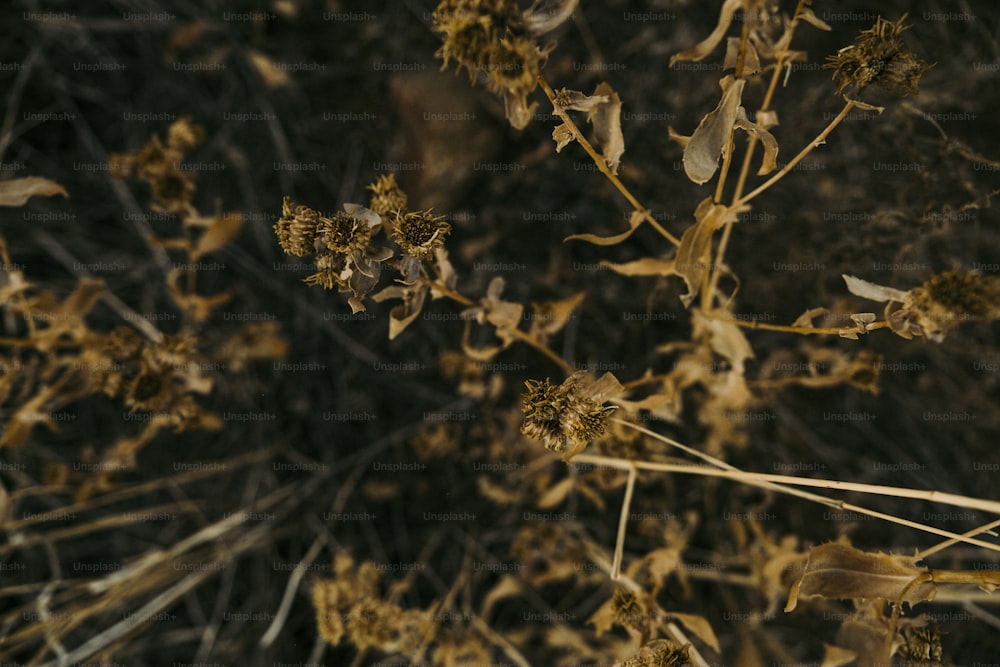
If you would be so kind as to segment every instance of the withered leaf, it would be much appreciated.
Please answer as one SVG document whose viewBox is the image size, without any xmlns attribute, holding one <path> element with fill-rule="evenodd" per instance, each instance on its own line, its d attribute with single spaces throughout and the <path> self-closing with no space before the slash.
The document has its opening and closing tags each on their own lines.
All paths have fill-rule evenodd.
<svg viewBox="0 0 1000 667">
<path fill-rule="evenodd" d="M 831 29 L 830 25 L 815 15 L 811 8 L 803 6 L 798 15 L 800 19 L 821 30 L 826 31 L 830 31 Z"/>
<path fill-rule="evenodd" d="M 566 477 L 555 484 L 543 492 L 536 502 L 536 506 L 541 509 L 549 509 L 562 503 L 572 490 L 577 480 L 575 477 Z"/>
<path fill-rule="evenodd" d="M 553 139 L 556 143 L 556 150 L 558 154 L 567 145 L 576 139 L 576 135 L 566 123 L 562 123 L 554 129 L 552 135 Z"/>
<path fill-rule="evenodd" d="M 674 612 L 669 612 L 669 618 L 678 621 L 688 629 L 692 633 L 712 648 L 718 654 L 721 650 L 719 641 L 707 619 L 703 616 L 699 615 Z"/>
<path fill-rule="evenodd" d="M 773 134 L 760 125 L 743 118 L 735 120 L 734 126 L 745 131 L 754 136 L 761 142 L 764 150 L 764 154 L 757 175 L 765 175 L 776 169 L 777 165 L 776 160 L 779 148 L 776 140 Z"/>
<path fill-rule="evenodd" d="M 630 216 L 629 221 L 629 230 L 625 232 L 607 237 L 603 237 L 593 234 L 587 233 L 570 235 L 564 239 L 564 241 L 575 240 L 582 240 L 596 245 L 605 246 L 614 245 L 620 243 L 629 237 L 642 222 L 645 219 L 643 213 L 639 211 L 633 211 Z"/>
<path fill-rule="evenodd" d="M 566 111 L 581 111 L 589 113 L 601 104 L 606 103 L 610 100 L 607 95 L 598 95 L 590 96 L 578 91 L 563 88 L 556 94 L 556 102 L 560 108 Z"/>
<path fill-rule="evenodd" d="M 723 311 L 715 311 L 706 315 L 699 310 L 693 312 L 693 322 L 696 335 L 703 333 L 708 334 L 712 350 L 729 361 L 733 371 L 742 376 L 744 374 L 745 360 L 754 357 L 754 353 L 741 328 L 732 321 L 725 321 L 732 318 L 730 314 Z"/>
<path fill-rule="evenodd" d="M 615 263 L 605 260 L 600 261 L 600 265 L 605 266 L 617 273 L 628 276 L 669 276 L 675 274 L 675 260 L 664 260 L 648 257 L 629 262 L 623 263 Z"/>
<path fill-rule="evenodd" d="M 927 572 L 927 568 L 916 566 L 914 558 L 890 554 L 865 552 L 846 544 L 835 542 L 814 547 L 810 550 L 804 573 L 791 588 L 785 611 L 790 612 L 796 607 L 799 596 L 816 596 L 839 599 L 860 599 L 869 600 L 879 598 L 892 601 L 901 600 L 912 605 L 931 599 L 937 594 L 934 582 L 927 581 L 911 586 L 914 580 Z"/>
<path fill-rule="evenodd" d="M 718 106 L 703 118 L 684 150 L 683 157 L 685 172 L 689 179 L 698 184 L 706 183 L 716 172 L 720 158 L 731 133 L 738 114 L 743 89 L 746 83 L 745 79 L 735 79 L 731 76 L 726 76 L 720 82 L 723 92 Z"/>
<path fill-rule="evenodd" d="M 530 34 L 537 36 L 550 32 L 566 21 L 576 9 L 579 0 L 535 0 L 529 8 L 523 12 L 522 16 L 525 26 Z"/>
<path fill-rule="evenodd" d="M 544 343 L 548 338 L 561 330 L 565 325 L 574 311 L 585 298 L 587 292 L 580 292 L 570 297 L 562 300 L 532 304 L 532 317 L 529 335 Z"/>
<path fill-rule="evenodd" d="M 43 177 L 25 177 L 0 182 L 0 206 L 13 207 L 23 206 L 32 196 L 50 196 L 61 195 L 68 198 L 68 193 L 61 185 Z"/>
<path fill-rule="evenodd" d="M 761 69 L 760 61 L 757 51 L 752 42 L 748 40 L 745 47 L 742 75 L 750 75 L 759 73 Z M 727 48 L 724 60 L 723 69 L 735 69 L 738 61 L 740 37 L 731 37 L 727 39 Z"/>
<path fill-rule="evenodd" d="M 897 289 L 876 284 L 850 275 L 842 274 L 848 289 L 851 293 L 866 299 L 880 302 L 891 301 L 896 301 L 901 302 L 905 301 L 909 293 Z"/>
<path fill-rule="evenodd" d="M 393 340 L 403 331 L 419 316 L 424 303 L 427 291 L 426 287 L 422 285 L 409 286 L 393 285 L 381 290 L 377 293 L 372 295 L 372 299 L 377 303 L 391 298 L 400 298 L 402 302 L 391 310 L 389 316 L 389 340 Z"/>
<path fill-rule="evenodd" d="M 731 24 L 734 13 L 743 5 L 744 0 L 726 0 L 721 9 L 718 23 L 714 30 L 705 40 L 693 47 L 672 56 L 670 60 L 670 66 L 679 61 L 700 61 L 715 49 L 722 40 Z"/>
<path fill-rule="evenodd" d="M 617 93 L 606 82 L 602 82 L 595 88 L 594 97 L 606 97 L 607 101 L 596 106 L 587 112 L 587 119 L 593 126 L 596 141 L 601 148 L 602 154 L 611 172 L 617 174 L 620 158 L 624 151 L 624 141 L 620 123 L 621 109 L 622 103 Z"/>
<path fill-rule="evenodd" d="M 828 315 L 830 311 L 823 307 L 817 307 L 815 308 L 809 309 L 800 315 L 791 325 L 795 327 L 811 328 L 815 328 L 814 319 Z"/>
<path fill-rule="evenodd" d="M 208 226 L 198 239 L 193 248 L 193 258 L 196 259 L 222 248 L 237 236 L 243 224 L 243 216 L 238 213 L 226 213 L 212 218 Z"/>
<path fill-rule="evenodd" d="M 738 214 L 744 209 L 732 209 L 726 206 L 713 203 L 710 197 L 703 200 L 696 209 L 695 214 L 696 222 L 683 233 L 675 262 L 675 273 L 685 281 L 688 290 L 687 294 L 681 296 L 682 301 L 687 308 L 700 291 L 704 276 L 709 267 L 709 257 L 712 235 L 728 221 L 736 221 Z"/>
</svg>

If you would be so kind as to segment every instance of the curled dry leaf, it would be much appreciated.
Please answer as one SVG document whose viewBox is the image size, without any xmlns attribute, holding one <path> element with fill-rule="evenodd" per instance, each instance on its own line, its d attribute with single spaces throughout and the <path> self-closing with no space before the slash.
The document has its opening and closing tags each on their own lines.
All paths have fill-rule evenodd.
<svg viewBox="0 0 1000 667">
<path fill-rule="evenodd" d="M 776 160 L 779 148 L 775 137 L 761 125 L 754 123 L 744 118 L 739 118 L 734 122 L 734 127 L 743 130 L 756 137 L 761 143 L 763 147 L 764 153 L 757 175 L 765 175 L 776 169 L 777 165 Z"/>
<path fill-rule="evenodd" d="M 0 182 L 0 206 L 13 207 L 23 206 L 32 196 L 52 196 L 59 195 L 68 198 L 68 193 L 61 185 L 43 177 L 25 177 Z"/>
<path fill-rule="evenodd" d="M 605 82 L 601 82 L 595 90 L 594 97 L 606 97 L 607 101 L 598 105 L 587 112 L 587 119 L 594 128 L 595 138 L 601 149 L 603 157 L 612 173 L 617 174 L 620 158 L 624 151 L 624 141 L 620 123 L 621 109 L 621 101 L 617 93 Z"/>
<path fill-rule="evenodd" d="M 564 300 L 536 303 L 532 303 L 531 325 L 528 333 L 533 338 L 543 344 L 547 341 L 549 337 L 560 331 L 571 317 L 572 313 L 582 302 L 586 296 L 586 292 L 580 292 Z"/>
<path fill-rule="evenodd" d="M 402 303 L 394 307 L 389 314 L 389 340 L 393 340 L 413 322 L 420 315 L 426 296 L 427 288 L 423 283 L 410 286 L 398 285 L 387 286 L 371 297 L 376 303 L 393 298 L 400 298 Z"/>
<path fill-rule="evenodd" d="M 728 30 L 736 11 L 744 4 L 744 0 L 726 0 L 721 9 L 718 23 L 712 33 L 704 40 L 695 46 L 672 56 L 670 60 L 670 66 L 679 61 L 700 61 L 715 49 L 722 40 Z"/>
<path fill-rule="evenodd" d="M 576 135 L 570 127 L 566 123 L 562 123 L 554 129 L 552 135 L 553 139 L 556 143 L 556 150 L 558 154 L 567 145 L 576 139 Z"/>
<path fill-rule="evenodd" d="M 193 259 L 197 259 L 205 255 L 220 249 L 225 246 L 237 236 L 243 224 L 243 216 L 238 213 L 226 213 L 209 219 L 209 224 L 193 246 Z"/>
<path fill-rule="evenodd" d="M 757 51 L 752 42 L 748 40 L 745 44 L 744 59 L 742 70 L 738 73 L 740 76 L 756 74 L 760 72 L 761 68 L 760 60 Z M 727 48 L 724 60 L 723 69 L 735 69 L 738 63 L 740 39 L 739 37 L 731 37 L 727 39 Z"/>
<path fill-rule="evenodd" d="M 582 240 L 596 245 L 605 246 L 615 245 L 627 239 L 644 220 L 644 214 L 640 211 L 633 211 L 630 216 L 629 221 L 629 230 L 609 237 L 603 237 L 593 234 L 588 233 L 571 235 L 565 238 L 564 241 L 575 240 Z"/>
<path fill-rule="evenodd" d="M 677 252 L 675 263 L 676 274 L 684 280 L 688 290 L 687 294 L 681 296 L 681 300 L 687 308 L 699 292 L 706 272 L 709 267 L 709 255 L 712 235 L 729 221 L 736 222 L 740 213 L 748 208 L 744 206 L 737 209 L 713 203 L 711 198 L 706 198 L 698 206 L 695 212 L 696 222 L 683 233 Z"/>
<path fill-rule="evenodd" d="M 857 296 L 874 301 L 883 302 L 891 301 L 904 302 L 908 296 L 909 292 L 905 292 L 897 289 L 876 284 L 850 275 L 842 274 L 848 289 L 851 293 Z"/>
<path fill-rule="evenodd" d="M 732 321 L 731 313 L 719 310 L 706 314 L 697 309 L 693 313 L 693 325 L 696 337 L 707 334 L 712 351 L 728 360 L 733 371 L 742 376 L 745 369 L 745 360 L 754 357 L 754 353 L 741 328 Z"/>
<path fill-rule="evenodd" d="M 665 260 L 648 257 L 620 264 L 602 260 L 599 265 L 605 266 L 619 274 L 629 276 L 670 276 L 676 274 L 675 265 L 675 260 Z"/>
<path fill-rule="evenodd" d="M 698 184 L 706 183 L 715 173 L 718 168 L 719 159 L 728 141 L 738 114 L 742 94 L 746 81 L 742 79 L 735 79 L 731 76 L 726 76 L 720 82 L 723 92 L 718 106 L 704 117 L 685 147 L 683 157 L 685 172 L 689 179 Z"/>
<path fill-rule="evenodd" d="M 606 94 L 589 96 L 582 92 L 563 88 L 556 95 L 555 103 L 564 111 L 580 111 L 588 113 L 592 112 L 600 105 L 610 101 Z"/>
<path fill-rule="evenodd" d="M 793 611 L 800 596 L 812 597 L 816 596 L 839 599 L 859 599 L 870 600 L 878 598 L 893 601 L 901 600 L 912 605 L 931 599 L 936 595 L 935 584 L 929 580 L 912 585 L 915 580 L 929 571 L 925 568 L 917 566 L 913 557 L 881 553 L 867 553 L 847 544 L 835 542 L 811 548 L 804 573 L 791 588 L 785 612 Z"/>
</svg>

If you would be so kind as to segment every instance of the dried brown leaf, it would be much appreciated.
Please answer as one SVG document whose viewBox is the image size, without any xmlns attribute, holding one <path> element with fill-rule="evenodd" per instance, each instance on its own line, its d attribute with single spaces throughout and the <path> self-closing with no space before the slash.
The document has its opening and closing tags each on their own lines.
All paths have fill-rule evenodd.
<svg viewBox="0 0 1000 667">
<path fill-rule="evenodd" d="M 796 327 L 813 328 L 815 327 L 814 320 L 820 317 L 824 317 L 829 314 L 829 310 L 822 307 L 818 307 L 807 310 L 802 314 L 790 325 Z"/>
<path fill-rule="evenodd" d="M 566 477 L 544 491 L 536 502 L 536 506 L 541 509 L 548 509 L 561 504 L 573 489 L 576 482 L 576 477 Z"/>
<path fill-rule="evenodd" d="M 201 257 L 224 247 L 238 235 L 243 223 L 243 216 L 238 213 L 227 213 L 212 218 L 210 224 L 198 239 L 193 248 L 193 260 Z"/>
<path fill-rule="evenodd" d="M 614 245 L 620 243 L 629 237 L 642 222 L 644 219 L 643 213 L 639 211 L 633 211 L 629 219 L 630 230 L 608 237 L 602 237 L 588 233 L 571 235 L 565 238 L 564 241 L 575 240 L 582 240 L 596 245 L 605 246 Z"/>
<path fill-rule="evenodd" d="M 811 8 L 807 7 L 802 7 L 802 8 L 798 15 L 800 19 L 821 30 L 826 31 L 831 31 L 831 26 L 815 15 Z"/>
<path fill-rule="evenodd" d="M 595 88 L 594 97 L 606 96 L 608 101 L 597 106 L 588 112 L 587 119 L 593 126 L 596 142 L 601 147 L 602 155 L 612 173 L 617 174 L 620 158 L 625 149 L 623 136 L 620 123 L 621 109 L 622 103 L 617 93 L 606 82 L 602 82 Z"/>
<path fill-rule="evenodd" d="M 604 260 L 600 262 L 600 265 L 605 266 L 619 274 L 629 276 L 668 276 L 675 275 L 675 260 L 664 260 L 648 257 L 633 261 L 619 264 Z"/>
<path fill-rule="evenodd" d="M 739 211 L 722 205 L 714 204 L 710 197 L 703 200 L 698 206 L 695 212 L 696 222 L 684 232 L 677 252 L 675 266 L 676 274 L 684 280 L 689 291 L 680 297 L 686 308 L 699 293 L 708 265 L 712 235 L 729 220 L 736 221 Z"/>
<path fill-rule="evenodd" d="M 398 285 L 392 285 L 381 290 L 377 293 L 372 295 L 372 299 L 377 303 L 392 298 L 400 298 L 402 302 L 391 310 L 389 316 L 389 340 L 393 340 L 403 331 L 419 316 L 423 306 L 427 292 L 425 285 L 406 286 Z"/>
<path fill-rule="evenodd" d="M 719 160 L 732 132 L 740 106 L 742 92 L 746 82 L 744 79 L 735 79 L 731 76 L 726 76 L 720 82 L 723 92 L 718 106 L 702 119 L 684 150 L 683 157 L 685 172 L 689 179 L 695 183 L 702 184 L 710 180 L 717 170 Z"/>
<path fill-rule="evenodd" d="M 741 75 L 751 75 L 759 73 L 761 69 L 760 60 L 757 51 L 752 42 L 748 40 L 745 47 L 743 69 Z M 735 69 L 738 61 L 740 37 L 729 37 L 727 40 L 727 48 L 724 60 L 723 69 Z"/>
<path fill-rule="evenodd" d="M 743 4 L 744 0 L 726 0 L 721 9 L 718 23 L 712 33 L 704 40 L 695 46 L 672 56 L 670 60 L 670 66 L 679 61 L 700 61 L 715 49 L 722 40 L 730 26 L 734 14 Z"/>
<path fill-rule="evenodd" d="M 754 357 L 754 353 L 741 328 L 732 321 L 729 313 L 719 310 L 706 314 L 696 309 L 693 313 L 693 324 L 696 337 L 707 334 L 712 351 L 728 360 L 733 371 L 741 376 L 744 374 L 745 360 Z"/>
<path fill-rule="evenodd" d="M 566 123 L 562 123 L 553 130 L 552 137 L 556 144 L 556 150 L 558 154 L 567 145 L 576 139 L 576 135 Z"/>
<path fill-rule="evenodd" d="M 936 593 L 935 583 L 927 581 L 911 586 L 914 580 L 927 572 L 926 568 L 915 565 L 915 558 L 890 554 L 865 552 L 846 544 L 835 542 L 811 548 L 804 573 L 791 589 L 785 611 L 790 612 L 796 607 L 799 596 L 817 596 L 839 599 L 861 599 L 868 600 L 879 598 L 894 601 L 899 599 L 912 605 L 933 598 Z"/>
<path fill-rule="evenodd" d="M 757 137 L 764 149 L 761 165 L 756 175 L 765 175 L 776 169 L 777 165 L 778 144 L 774 136 L 762 126 L 745 119 L 737 119 L 734 126 L 739 129 L 742 129 L 752 135 Z"/>
<path fill-rule="evenodd" d="M 13 207 L 23 206 L 32 196 L 52 196 L 59 195 L 68 198 L 68 193 L 61 185 L 43 177 L 25 177 L 0 182 L 0 206 Z"/>
<path fill-rule="evenodd" d="M 876 284 L 850 275 L 842 274 L 848 289 L 852 294 L 867 299 L 880 302 L 893 301 L 903 302 L 907 297 L 909 293 L 893 288 Z"/>
<path fill-rule="evenodd" d="M 610 101 L 608 95 L 597 95 L 591 96 L 579 91 L 570 90 L 563 88 L 556 94 L 556 102 L 560 108 L 566 111 L 580 111 L 589 113 L 595 110 L 599 106 Z"/>
<path fill-rule="evenodd" d="M 712 648 L 717 653 L 721 652 L 719 641 L 706 617 L 699 615 L 674 612 L 670 612 L 669 617 L 674 620 L 678 621 L 683 625 L 692 633 Z"/>
<path fill-rule="evenodd" d="M 563 328 L 570 318 L 573 312 L 585 298 L 587 292 L 580 292 L 564 300 L 536 303 L 532 303 L 532 314 L 529 335 L 539 341 L 544 343 L 548 337 L 557 333 Z"/>
</svg>

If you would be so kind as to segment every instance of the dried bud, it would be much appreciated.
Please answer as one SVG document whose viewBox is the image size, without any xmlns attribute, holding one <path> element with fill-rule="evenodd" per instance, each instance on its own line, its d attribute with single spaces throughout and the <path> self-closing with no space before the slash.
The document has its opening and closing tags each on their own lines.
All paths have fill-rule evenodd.
<svg viewBox="0 0 1000 667">
<path fill-rule="evenodd" d="M 908 26 L 902 26 L 905 14 L 898 21 L 892 22 L 880 17 L 872 28 L 860 33 L 856 43 L 840 50 L 836 55 L 828 57 L 827 67 L 835 70 L 833 77 L 838 83 L 837 93 L 841 94 L 848 86 L 860 91 L 873 83 L 901 96 L 917 94 L 920 77 L 932 66 L 915 55 L 899 37 Z"/>
<path fill-rule="evenodd" d="M 369 208 L 380 216 L 389 216 L 406 210 L 407 196 L 401 189 L 397 183 L 394 174 L 380 176 L 375 182 L 366 187 L 372 192 Z"/>
<path fill-rule="evenodd" d="M 290 255 L 304 257 L 312 254 L 316 251 L 314 242 L 321 218 L 318 212 L 308 207 L 294 204 L 289 196 L 285 196 L 283 202 L 283 214 L 273 227 L 283 250 Z"/>
<path fill-rule="evenodd" d="M 426 260 L 433 256 L 435 249 L 442 247 L 445 239 L 451 233 L 451 227 L 442 217 L 434 216 L 429 211 L 413 212 L 398 216 L 394 226 L 394 238 L 404 254 Z"/>
</svg>

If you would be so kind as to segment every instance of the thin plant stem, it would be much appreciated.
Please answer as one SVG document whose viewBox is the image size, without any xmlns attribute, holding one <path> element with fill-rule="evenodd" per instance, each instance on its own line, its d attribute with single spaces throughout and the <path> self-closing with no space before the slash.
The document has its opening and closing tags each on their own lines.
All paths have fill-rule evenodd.
<svg viewBox="0 0 1000 667">
<path fill-rule="evenodd" d="M 856 103 L 852 100 L 847 100 L 844 107 L 818 135 L 781 169 L 763 184 L 734 202 L 734 206 L 742 206 L 767 190 L 789 173 L 797 164 L 816 148 L 824 144 L 827 136 L 845 119 Z"/>
<path fill-rule="evenodd" d="M 637 473 L 637 469 L 633 466 L 628 469 L 628 475 L 622 507 L 621 513 L 619 518 L 618 531 L 612 565 L 611 580 L 616 582 L 620 574 L 623 557 L 624 543 L 628 520 L 630 506 L 633 495 Z"/>
<path fill-rule="evenodd" d="M 644 221 L 648 222 L 654 229 L 675 246 L 680 246 L 680 241 L 668 231 L 661 226 L 652 216 L 649 210 L 644 207 L 613 172 L 608 167 L 606 161 L 592 146 L 565 110 L 557 103 L 555 93 L 541 73 L 538 77 L 538 83 L 548 98 L 553 107 L 554 112 L 570 129 L 575 139 L 585 150 L 602 173 L 628 201 L 636 211 L 642 214 Z"/>
<path fill-rule="evenodd" d="M 703 466 L 637 461 L 597 455 L 579 454 L 571 460 L 581 463 L 587 463 L 625 470 L 632 469 L 677 473 L 730 479 L 746 484 L 801 498 L 836 509 L 855 512 L 932 534 L 953 539 L 1000 553 L 1000 545 L 976 539 L 850 503 L 789 487 L 784 484 L 814 486 L 825 488 L 837 488 L 851 483 L 784 476 L 749 473 L 740 470 L 716 469 Z M 993 505 L 992 511 L 1000 513 L 1000 503 L 974 498 L 907 489 L 897 491 L 921 494 L 925 497 L 933 497 L 936 501 L 967 507 L 976 507 L 982 504 Z M 948 502 L 942 498 L 948 498 L 955 502 Z M 910 497 L 901 492 L 900 497 Z"/>
</svg>

